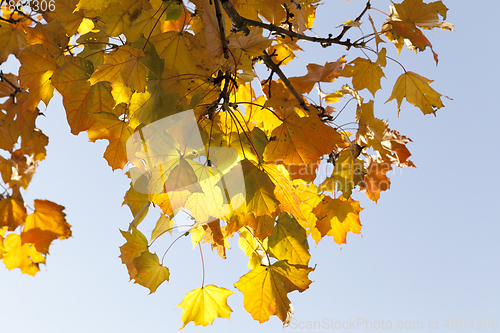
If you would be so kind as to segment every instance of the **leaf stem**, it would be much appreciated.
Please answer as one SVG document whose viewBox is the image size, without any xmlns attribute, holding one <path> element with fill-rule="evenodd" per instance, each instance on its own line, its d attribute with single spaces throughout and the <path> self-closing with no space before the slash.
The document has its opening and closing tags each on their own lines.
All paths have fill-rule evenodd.
<svg viewBox="0 0 500 333">
<path fill-rule="evenodd" d="M 204 286 L 205 274 L 205 270 L 204 259 L 200 243 L 198 243 L 200 254 L 202 266 L 202 284 L 201 288 L 205 287 Z"/>
</svg>

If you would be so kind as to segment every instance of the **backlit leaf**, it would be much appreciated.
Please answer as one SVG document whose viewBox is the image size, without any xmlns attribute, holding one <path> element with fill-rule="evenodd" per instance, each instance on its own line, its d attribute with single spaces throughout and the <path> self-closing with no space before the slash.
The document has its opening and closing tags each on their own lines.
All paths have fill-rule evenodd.
<svg viewBox="0 0 500 333">
<path fill-rule="evenodd" d="M 181 329 L 185 327 L 189 322 L 193 322 L 195 326 L 200 325 L 206 326 L 213 323 L 215 318 L 225 318 L 229 319 L 232 309 L 227 304 L 227 297 L 234 293 L 224 288 L 221 288 L 214 285 L 210 285 L 195 289 L 186 294 L 182 302 L 176 307 L 182 307 L 183 311 L 182 319 L 183 325 Z"/>
<path fill-rule="evenodd" d="M 133 267 L 137 270 L 137 274 L 134 276 L 135 282 L 149 289 L 151 293 L 155 292 L 159 285 L 163 283 L 164 281 L 168 281 L 170 273 L 167 267 L 161 265 L 157 255 L 153 254 L 146 250 L 139 256 L 133 259 Z"/>
<path fill-rule="evenodd" d="M 421 109 L 424 114 L 435 114 L 436 111 L 444 106 L 441 100 L 442 95 L 429 86 L 433 81 L 412 72 L 406 72 L 399 77 L 395 84 L 391 95 L 387 102 L 396 98 L 398 105 L 398 112 L 399 114 L 402 101 L 404 97 L 408 102 Z"/>
</svg>

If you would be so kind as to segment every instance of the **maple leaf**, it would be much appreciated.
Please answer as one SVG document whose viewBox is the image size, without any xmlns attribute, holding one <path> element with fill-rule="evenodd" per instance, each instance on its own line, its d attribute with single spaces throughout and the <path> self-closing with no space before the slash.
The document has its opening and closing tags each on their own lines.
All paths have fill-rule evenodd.
<svg viewBox="0 0 500 333">
<path fill-rule="evenodd" d="M 198 54 L 202 54 L 203 50 L 199 41 L 192 34 L 185 32 L 168 31 L 151 37 L 150 41 L 155 47 L 160 57 L 165 60 L 165 68 L 176 71 L 180 74 L 206 74 L 207 70 L 208 70 L 201 57 L 197 56 Z"/>
<path fill-rule="evenodd" d="M 19 69 L 19 81 L 21 85 L 29 89 L 29 96 L 23 105 L 24 109 L 34 110 L 42 100 L 47 106 L 52 97 L 54 88 L 50 80 L 53 73 L 57 68 L 58 66 L 53 58 L 46 48 L 42 45 L 38 44 L 37 45 L 29 46 L 25 48 L 20 56 L 21 67 Z"/>
<path fill-rule="evenodd" d="M 126 150 L 126 143 L 128 139 L 132 134 L 132 130 L 128 125 L 128 123 L 121 120 L 113 113 L 99 113 L 94 115 L 95 122 L 88 131 L 89 139 L 90 141 L 94 142 L 99 139 L 106 139 L 110 142 L 104 153 L 104 157 L 112 168 L 114 170 L 118 168 L 122 169 L 128 161 Z"/>
<path fill-rule="evenodd" d="M 264 239 L 263 241 L 259 241 L 252 233 L 247 227 L 242 227 L 239 231 L 238 247 L 243 250 L 245 254 L 249 257 L 248 268 L 253 269 L 257 266 L 261 265 L 265 266 L 269 266 L 270 262 L 270 255 L 267 250 L 268 248 L 268 239 Z"/>
<path fill-rule="evenodd" d="M 138 257 L 144 252 L 148 250 L 148 242 L 146 238 L 140 231 L 133 227 L 131 232 L 125 232 L 120 230 L 121 234 L 127 240 L 125 244 L 120 247 L 120 256 L 122 263 L 126 265 L 129 273 L 130 279 L 134 279 L 137 274 L 137 270 L 134 265 L 133 260 Z"/>
<path fill-rule="evenodd" d="M 304 76 L 298 77 L 291 77 L 290 81 L 296 89 L 302 93 L 309 93 L 317 82 L 332 82 L 341 75 L 343 65 L 346 61 L 343 56 L 335 62 L 326 62 L 324 66 L 318 65 L 312 63 L 307 65 L 308 74 Z"/>
<path fill-rule="evenodd" d="M 14 54 L 18 59 L 22 51 L 27 45 L 26 37 L 22 29 L 19 29 L 14 26 L 10 24 L 6 24 L 2 22 L 0 26 L 0 64 L 6 61 L 10 54 Z"/>
<path fill-rule="evenodd" d="M 263 50 L 268 48 L 273 41 L 262 36 L 263 29 L 259 27 L 256 28 L 250 30 L 250 34 L 246 35 L 242 33 L 234 33 L 230 34 L 227 38 L 228 46 L 231 48 L 243 50 L 247 55 L 252 56 L 260 56 Z"/>
<path fill-rule="evenodd" d="M 204 51 L 204 56 L 211 58 L 218 58 L 222 53 L 222 45 L 218 22 L 214 8 L 208 0 L 190 0 L 190 2 L 194 3 L 199 13 L 195 19 L 192 29 L 194 33 L 200 35 Z M 229 32 L 229 29 L 225 30 Z"/>
<path fill-rule="evenodd" d="M 385 43 L 380 36 L 380 34 L 377 30 L 375 26 L 374 22 L 371 16 L 369 14 L 369 20 L 373 29 L 376 42 L 377 49 L 377 53 L 379 49 L 379 44 L 381 43 Z"/>
<path fill-rule="evenodd" d="M 380 197 L 380 193 L 389 189 L 391 184 L 390 180 L 386 175 L 386 173 L 392 170 L 391 164 L 383 161 L 377 161 L 376 156 L 370 154 L 367 158 L 368 167 L 367 165 L 367 172 L 364 178 L 365 188 L 367 197 L 371 200 L 377 202 Z"/>
<path fill-rule="evenodd" d="M 71 57 L 60 67 L 54 73 L 51 81 L 54 86 L 63 96 L 63 102 L 67 115 L 68 122 L 71 128 L 71 133 L 76 135 L 91 128 L 95 121 L 94 114 L 101 113 L 111 113 L 115 103 L 111 94 L 109 83 L 105 82 L 101 82 L 92 86 L 87 82 L 93 71 L 93 67 L 91 62 L 81 58 Z"/>
<path fill-rule="evenodd" d="M 280 210 L 292 214 L 297 219 L 301 221 L 306 221 L 306 217 L 303 215 L 299 206 L 301 201 L 300 195 L 294 185 L 290 175 L 287 169 L 293 169 L 293 165 L 286 168 L 283 164 L 265 163 L 263 166 L 264 171 L 268 174 L 270 178 L 275 185 L 274 192 L 275 196 L 279 202 Z M 297 173 L 297 179 L 306 178 L 303 173 Z M 310 169 L 308 165 L 306 169 Z"/>
<path fill-rule="evenodd" d="M 245 212 L 240 214 L 233 216 L 230 221 L 226 226 L 221 229 L 223 233 L 226 238 L 233 233 L 246 226 L 250 228 L 254 237 L 262 241 L 264 241 L 267 237 L 273 233 L 274 227 L 274 218 L 269 215 L 254 216 L 253 212 Z"/>
<path fill-rule="evenodd" d="M 346 236 L 349 231 L 360 235 L 361 225 L 359 219 L 359 214 L 362 209 L 359 205 L 359 202 L 351 199 L 352 198 L 346 199 L 342 197 L 335 199 L 328 197 L 324 197 L 321 202 L 313 210 L 314 214 L 317 216 L 316 227 L 321 233 L 321 237 L 328 235 L 333 237 L 335 242 L 340 245 L 346 242 Z"/>
<path fill-rule="evenodd" d="M 39 270 L 39 263 L 45 263 L 45 258 L 36 249 L 33 245 L 28 243 L 22 244 L 21 236 L 14 234 L 9 234 L 5 239 L 3 243 L 5 251 L 3 258 L 3 262 L 8 269 L 20 268 L 22 273 L 34 276 Z"/>
<path fill-rule="evenodd" d="M 97 68 L 89 79 L 90 84 L 92 85 L 102 81 L 109 81 L 113 85 L 123 82 L 138 92 L 144 92 L 146 85 L 146 69 L 140 58 L 144 56 L 144 52 L 140 49 L 134 48 L 128 45 L 124 45 L 111 53 L 104 55 L 104 63 Z"/>
<path fill-rule="evenodd" d="M 286 260 L 291 264 L 298 264 L 307 265 L 310 259 L 309 248 L 306 233 L 304 229 L 293 217 L 286 213 L 281 213 L 278 218 L 273 234 L 269 236 L 269 247 L 273 254 L 275 256 L 280 260 Z"/>
<path fill-rule="evenodd" d="M 235 293 L 224 288 L 221 288 L 214 285 L 210 285 L 195 289 L 186 294 L 182 302 L 176 307 L 182 307 L 183 311 L 182 319 L 183 325 L 181 329 L 185 327 L 189 322 L 193 322 L 195 326 L 200 325 L 206 326 L 213 323 L 215 318 L 227 318 L 229 321 L 230 314 L 232 310 L 227 304 L 227 297 Z"/>
<path fill-rule="evenodd" d="M 14 147 L 14 143 L 18 141 L 18 136 L 17 131 L 14 120 L 15 114 L 14 110 L 10 107 L 7 113 L 0 112 L 0 148 L 8 151 L 12 152 Z"/>
<path fill-rule="evenodd" d="M 253 319 L 261 323 L 269 320 L 271 315 L 275 315 L 285 324 L 289 322 L 293 313 L 293 309 L 287 295 L 290 291 L 297 290 L 302 291 L 306 290 L 311 282 L 306 276 L 315 269 L 302 265 L 295 265 L 289 264 L 285 261 L 279 261 L 270 266 L 257 265 L 249 272 L 241 277 L 234 285 L 243 293 L 244 297 L 243 303 L 246 310 L 251 314 Z"/>
<path fill-rule="evenodd" d="M 453 25 L 449 23 L 439 21 L 439 14 L 445 19 L 448 8 L 440 1 L 438 1 L 427 4 L 420 0 L 405 0 L 400 4 L 396 4 L 390 6 L 391 14 L 388 19 L 384 24 L 383 29 L 387 38 L 395 44 L 399 52 L 400 52 L 405 41 L 409 49 L 417 51 L 418 50 L 423 51 L 428 45 L 433 53 L 436 63 L 438 63 L 438 56 L 432 49 L 431 43 L 417 26 L 427 29 L 439 28 L 449 30 L 453 30 Z"/>
<path fill-rule="evenodd" d="M 253 212 L 255 216 L 268 215 L 272 214 L 278 206 L 278 202 L 273 193 L 275 186 L 271 181 L 266 173 L 262 171 L 254 165 L 249 160 L 243 160 L 241 163 L 245 179 L 246 199 L 246 211 Z"/>
<path fill-rule="evenodd" d="M 140 40 L 141 36 L 154 36 L 161 33 L 161 25 L 158 23 L 165 20 L 169 12 L 170 11 L 159 10 L 159 8 L 164 8 L 164 3 L 167 8 L 175 7 L 173 1 L 167 4 L 160 0 L 143 1 L 141 3 L 142 11 L 138 17 L 131 16 L 132 19 L 130 25 L 125 29 L 123 33 L 129 42 L 133 43 Z M 131 12 L 135 14 L 139 12 Z"/>
<path fill-rule="evenodd" d="M 17 197 L 11 196 L 0 200 L 0 228 L 4 227 L 8 227 L 8 231 L 13 231 L 20 225 L 24 223 L 27 215 L 26 208 L 21 196 Z"/>
<path fill-rule="evenodd" d="M 162 214 L 158 220 L 155 227 L 152 232 L 151 237 L 152 241 L 159 237 L 167 231 L 172 235 L 173 224 L 174 222 L 171 218 Z"/>
<path fill-rule="evenodd" d="M 319 186 L 319 191 L 327 191 L 334 194 L 336 189 L 342 191 L 344 198 L 349 198 L 351 195 L 354 188 L 359 185 L 363 185 L 364 162 L 360 158 L 354 157 L 351 151 L 347 149 L 342 151 L 336 159 L 334 169 L 331 176 L 327 177 Z"/>
<path fill-rule="evenodd" d="M 309 165 L 316 162 L 322 156 L 329 153 L 336 147 L 345 147 L 346 144 L 339 133 L 331 127 L 321 122 L 315 114 L 308 117 L 300 117 L 295 114 L 291 114 L 283 120 L 283 123 L 272 131 L 272 136 L 276 137 L 275 141 L 271 142 L 267 145 L 263 155 L 266 161 L 272 161 L 276 163 L 282 163 L 286 165 Z"/>
<path fill-rule="evenodd" d="M 367 88 L 372 94 L 374 97 L 377 90 L 381 89 L 380 81 L 382 77 L 386 77 L 385 76 L 381 68 L 382 65 L 385 65 L 384 62 L 381 63 L 378 61 L 374 63 L 369 60 L 361 58 L 356 58 L 355 60 L 347 64 L 342 71 L 341 75 L 345 77 L 352 77 L 353 88 L 357 90 L 361 90 Z M 385 61 L 385 47 L 380 53 L 383 54 L 383 58 Z"/>
<path fill-rule="evenodd" d="M 209 223 L 203 224 L 203 227 L 205 231 L 204 243 L 210 243 L 212 250 L 215 249 L 222 259 L 226 259 L 226 248 L 229 248 L 229 242 L 224 236 L 221 229 L 219 220 L 216 220 Z"/>
<path fill-rule="evenodd" d="M 84 49 L 78 54 L 78 56 L 92 62 L 93 66 L 98 66 L 103 64 L 104 60 L 105 51 L 104 46 L 109 43 L 109 36 L 102 30 L 97 32 L 91 31 L 85 34 L 83 34 L 75 41 L 80 45 L 84 45 Z M 117 104 L 119 103 L 117 100 Z"/>
<path fill-rule="evenodd" d="M 143 1 L 125 0 L 121 0 L 118 5 L 111 3 L 106 7 L 102 14 L 103 19 L 106 21 L 106 31 L 109 36 L 119 36 L 131 27 L 132 23 L 140 17 L 142 10 L 143 6 L 147 9 L 151 8 L 149 3 Z"/>
<path fill-rule="evenodd" d="M 35 211 L 31 214 L 27 216 L 22 233 L 21 234 L 22 243 L 33 243 L 38 251 L 43 254 L 47 254 L 51 243 L 55 238 L 64 239 L 69 238 L 72 234 L 70 229 L 71 227 L 66 221 L 65 216 L 66 214 L 62 212 L 65 207 L 47 200 L 42 200 L 36 199 L 34 202 Z"/>
<path fill-rule="evenodd" d="M 77 11 L 81 9 L 82 8 L 89 9 L 93 9 L 95 10 L 100 9 L 106 7 L 111 3 L 115 3 L 120 2 L 117 0 L 79 0 L 76 6 L 75 11 Z"/>
<path fill-rule="evenodd" d="M 159 285 L 165 281 L 168 281 L 170 273 L 167 267 L 161 265 L 157 255 L 149 252 L 150 251 L 146 250 L 140 254 L 141 255 L 133 259 L 133 265 L 137 272 L 137 273 L 134 277 L 135 282 L 149 289 L 151 293 L 155 292 Z"/>
<path fill-rule="evenodd" d="M 397 165 L 401 167 L 406 166 L 410 167 L 414 165 L 408 158 L 412 155 L 406 147 L 407 142 L 408 144 L 412 140 L 402 135 L 398 131 L 389 129 L 387 121 L 383 121 L 374 117 L 373 100 L 368 103 L 364 103 L 358 108 L 359 128 L 356 141 L 359 146 L 368 146 L 377 150 L 383 160 Z"/>
<path fill-rule="evenodd" d="M 424 114 L 435 114 L 436 111 L 444 106 L 440 97 L 443 96 L 428 85 L 433 82 L 433 81 L 412 72 L 406 72 L 399 77 L 395 84 L 391 95 L 387 102 L 396 98 L 398 105 L 398 115 L 399 113 L 402 100 L 405 97 L 408 102 L 421 109 Z"/>
<path fill-rule="evenodd" d="M 129 190 L 126 193 L 122 205 L 126 204 L 130 209 L 134 217 L 135 222 L 131 227 L 136 227 L 138 223 L 140 223 L 145 217 L 149 211 L 149 207 L 151 203 L 147 195 L 143 193 L 136 191 L 135 187 L 140 187 L 140 185 L 135 185 L 131 182 Z"/>
<path fill-rule="evenodd" d="M 76 10 L 76 7 L 79 1 L 80 0 L 59 0 L 55 6 L 53 10 L 45 11 L 43 15 L 45 19 L 48 23 L 45 28 L 50 31 L 59 34 L 63 32 L 69 36 L 73 36 L 78 30 L 84 18 L 84 12 L 80 10 Z"/>
</svg>

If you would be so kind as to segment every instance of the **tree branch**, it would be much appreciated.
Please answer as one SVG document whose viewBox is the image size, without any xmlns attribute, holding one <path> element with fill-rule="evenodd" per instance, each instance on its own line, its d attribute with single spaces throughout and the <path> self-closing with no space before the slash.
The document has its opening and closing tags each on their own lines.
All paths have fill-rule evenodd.
<svg viewBox="0 0 500 333">
<path fill-rule="evenodd" d="M 11 86 L 15 91 L 15 93 L 19 93 L 23 91 L 17 86 L 13 83 L 8 80 L 5 76 L 3 72 L 4 71 L 0 71 L 0 80 L 1 82 L 5 82 Z"/>
<path fill-rule="evenodd" d="M 345 42 L 340 40 L 346 32 L 344 32 L 333 39 L 331 33 L 328 38 L 314 37 L 301 34 L 270 24 L 245 18 L 240 15 L 234 7 L 230 0 L 220 0 L 224 9 L 231 20 L 233 24 L 233 29 L 237 31 L 241 31 L 248 35 L 250 31 L 248 27 L 251 26 L 260 27 L 267 30 L 272 31 L 278 34 L 285 35 L 291 38 L 295 38 L 301 40 L 305 40 L 320 43 L 323 47 L 327 47 L 333 44 L 343 45 L 348 49 L 352 47 L 360 47 L 364 46 L 364 42 L 356 43 L 352 43 L 348 38 Z M 365 8 L 362 14 L 364 14 L 368 8 Z M 362 15 L 358 18 L 360 19 Z M 368 7 L 369 1 L 367 5 Z"/>
<path fill-rule="evenodd" d="M 221 40 L 222 44 L 224 57 L 225 59 L 229 59 L 229 52 L 228 45 L 225 34 L 225 30 L 222 13 L 221 12 L 220 4 L 219 0 L 214 0 L 214 5 L 216 12 L 216 17 L 218 22 L 219 30 L 221 36 Z"/>
<path fill-rule="evenodd" d="M 277 74 L 283 82 L 299 103 L 302 108 L 307 111 L 309 111 L 309 109 L 303 98 L 296 90 L 277 64 L 275 64 L 270 55 L 265 52 L 264 50 L 264 54 L 261 57 L 264 62 L 269 69 Z"/>
<path fill-rule="evenodd" d="M 364 9 L 360 15 L 353 21 L 358 22 L 359 22 L 364 15 L 371 7 L 371 5 L 370 0 L 368 0 Z M 340 40 L 351 27 L 352 29 L 352 26 L 344 26 L 343 29 L 340 34 L 336 37 L 334 39 Z M 356 44 L 356 43 L 357 42 L 353 43 Z"/>
</svg>

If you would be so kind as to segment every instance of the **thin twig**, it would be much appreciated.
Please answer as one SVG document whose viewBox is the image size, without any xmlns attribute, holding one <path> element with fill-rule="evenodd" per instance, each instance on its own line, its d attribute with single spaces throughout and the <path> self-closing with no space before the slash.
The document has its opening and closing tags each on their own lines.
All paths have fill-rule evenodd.
<svg viewBox="0 0 500 333">
<path fill-rule="evenodd" d="M 233 29 L 237 31 L 241 31 L 248 35 L 250 31 L 248 27 L 253 26 L 262 28 L 279 34 L 288 36 L 288 37 L 320 43 L 324 48 L 335 44 L 346 46 L 347 48 L 364 46 L 364 43 L 353 43 L 349 40 L 341 41 L 339 37 L 334 38 L 333 39 L 331 33 L 328 38 L 313 37 L 298 33 L 270 24 L 245 18 L 240 15 L 232 4 L 230 0 L 220 0 L 226 13 L 233 23 Z"/>
<path fill-rule="evenodd" d="M 216 17 L 218 22 L 222 45 L 224 57 L 225 59 L 229 59 L 229 51 L 228 44 L 226 39 L 225 30 L 225 25 L 223 21 L 223 17 L 221 11 L 219 0 L 214 0 L 214 4 L 216 12 Z"/>
<path fill-rule="evenodd" d="M 261 57 L 264 62 L 269 69 L 277 74 L 283 82 L 299 103 L 302 108 L 307 111 L 309 111 L 309 109 L 302 96 L 298 93 L 289 80 L 281 70 L 279 66 L 272 60 L 271 56 L 264 51 L 264 53 Z"/>
<path fill-rule="evenodd" d="M 0 81 L 8 83 L 15 91 L 15 93 L 19 93 L 23 91 L 17 86 L 13 83 L 8 80 L 5 76 L 3 72 L 4 71 L 0 71 Z"/>
<path fill-rule="evenodd" d="M 358 22 L 359 22 L 364 15 L 371 7 L 371 5 L 370 0 L 368 0 L 364 9 L 360 15 L 353 21 Z M 339 40 L 343 37 L 352 26 L 344 26 L 343 29 L 338 36 L 333 39 Z M 356 44 L 356 43 L 357 42 L 353 43 Z"/>
</svg>

